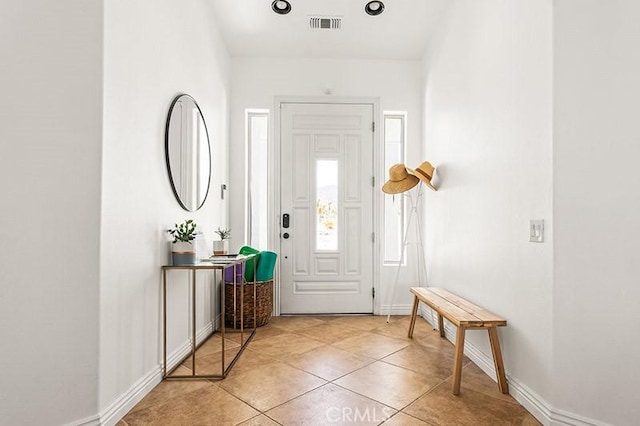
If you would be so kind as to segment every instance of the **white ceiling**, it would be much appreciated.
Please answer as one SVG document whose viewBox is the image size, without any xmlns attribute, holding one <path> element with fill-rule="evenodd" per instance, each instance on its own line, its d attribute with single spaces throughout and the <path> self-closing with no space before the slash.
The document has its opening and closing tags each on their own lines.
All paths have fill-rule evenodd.
<svg viewBox="0 0 640 426">
<path fill-rule="evenodd" d="M 446 0 L 384 0 L 385 12 L 375 17 L 367 15 L 363 9 L 368 0 L 289 0 L 293 10 L 287 15 L 278 15 L 271 10 L 271 0 L 211 0 L 215 17 L 219 24 L 223 37 L 232 57 L 323 58 L 340 58 L 410 60 L 421 60 L 424 55 L 428 41 L 446 5 Z M 338 16 L 343 18 L 341 30 L 310 30 L 309 25 L 309 15 Z"/>
</svg>

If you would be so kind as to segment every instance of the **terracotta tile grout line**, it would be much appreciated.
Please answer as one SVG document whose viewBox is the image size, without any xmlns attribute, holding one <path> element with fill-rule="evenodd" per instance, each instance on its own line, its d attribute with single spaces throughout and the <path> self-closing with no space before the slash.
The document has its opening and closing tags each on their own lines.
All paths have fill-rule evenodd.
<svg viewBox="0 0 640 426">
<path fill-rule="evenodd" d="M 354 390 L 345 387 L 339 384 L 335 383 L 331 383 L 342 389 L 357 395 L 374 402 L 382 405 L 396 411 L 394 415 L 401 411 L 401 410 L 395 408 L 383 402 L 377 400 L 369 396 L 360 393 Z"/>
<path fill-rule="evenodd" d="M 282 424 L 266 414 L 267 413 L 260 412 L 259 414 L 241 422 L 235 424 L 236 426 L 251 420 L 259 418 L 260 416 L 264 416 L 266 417 L 277 424 L 278 425 L 282 426 Z"/>
<path fill-rule="evenodd" d="M 377 361 L 379 361 L 391 366 L 403 369 L 408 371 L 419 375 L 422 376 L 428 377 L 427 375 L 423 373 L 404 366 L 395 364 L 388 361 L 385 361 L 385 359 L 381 359 Z M 451 376 L 446 376 L 449 377 Z"/>
<path fill-rule="evenodd" d="M 285 361 L 281 361 L 285 364 L 291 367 L 303 372 L 314 376 L 328 382 L 324 384 L 332 383 L 336 380 L 337 380 L 361 369 L 372 364 L 373 363 L 379 361 L 373 358 L 368 358 L 372 361 L 370 362 L 369 362 L 365 365 L 357 368 L 334 379 L 329 380 L 314 373 L 303 369 L 299 367 L 292 365 Z"/>
<path fill-rule="evenodd" d="M 309 390 L 304 392 L 301 394 L 287 400 L 281 403 L 269 408 L 268 409 L 264 411 L 260 410 L 257 408 L 252 406 L 252 408 L 256 409 L 256 410 L 260 411 L 260 413 L 265 415 L 270 418 L 272 417 L 268 416 L 267 412 L 273 410 L 286 404 L 292 401 L 310 393 L 330 383 L 326 382 Z"/>
<path fill-rule="evenodd" d="M 250 406 L 270 418 L 266 413 L 290 402 L 294 400 L 317 390 L 329 384 L 331 384 L 342 389 L 360 396 L 390 408 L 399 412 L 401 410 L 397 410 L 380 401 L 378 401 L 372 398 L 354 391 L 338 384 L 334 381 L 360 370 L 380 360 L 371 358 L 372 362 L 367 364 L 341 376 L 332 380 L 328 380 L 316 375 L 316 374 L 306 371 L 282 361 L 284 364 L 325 381 L 326 382 L 299 395 L 270 408 L 266 411 L 262 411 L 255 407 L 254 407 L 247 403 Z"/>
<path fill-rule="evenodd" d="M 220 389 L 234 398 L 250 407 L 251 408 L 257 411 L 259 414 L 256 415 L 246 420 L 249 420 L 262 414 L 266 415 L 263 411 L 256 407 L 252 405 L 247 401 L 244 400 L 239 396 L 221 387 L 220 388 Z"/>
<path fill-rule="evenodd" d="M 307 373 L 326 382 L 283 402 L 268 409 L 264 411 L 252 405 L 247 401 L 221 387 L 223 390 L 249 406 L 257 411 L 273 420 L 271 417 L 266 414 L 266 412 L 274 409 L 291 401 L 315 390 L 329 383 L 326 379 L 304 370 L 289 364 L 284 360 L 282 360 L 270 355 L 263 355 L 273 359 L 278 362 L 302 372 Z M 241 375 L 252 373 L 251 371 L 246 372 Z M 303 354 L 308 352 L 314 349 L 309 350 L 302 353 Z M 276 423 L 281 424 L 277 422 L 277 420 Z"/>
<path fill-rule="evenodd" d="M 393 415 L 395 416 L 398 412 L 403 414 L 419 420 L 433 426 L 435 424 L 430 421 L 420 418 L 404 412 L 404 410 L 421 398 L 432 392 L 434 389 L 441 385 L 448 380 L 452 376 L 450 376 L 433 386 L 406 405 L 397 411 L 397 413 Z"/>
<path fill-rule="evenodd" d="M 399 410 L 397 413 L 392 416 L 381 425 L 383 426 L 388 420 L 392 420 L 391 419 L 399 414 L 403 414 L 404 415 L 425 423 L 430 426 L 438 426 L 437 424 L 430 421 L 425 420 L 415 416 L 407 413 L 403 411 Z"/>
<path fill-rule="evenodd" d="M 407 348 L 410 345 L 408 345 L 404 347 L 392 352 L 388 354 L 383 356 L 383 357 L 378 359 L 379 361 L 383 361 L 383 359 L 393 355 Z"/>
<path fill-rule="evenodd" d="M 333 381 L 329 382 L 335 385 L 350 392 L 357 394 L 371 400 L 381 404 L 387 406 L 404 414 L 409 415 L 403 412 L 404 408 L 405 409 L 419 399 L 428 394 L 448 380 L 452 376 L 448 376 L 447 378 L 439 382 L 431 387 L 426 391 L 422 393 L 408 404 L 399 409 L 394 408 L 387 405 L 387 404 L 355 391 L 351 389 L 345 387 Z M 385 362 L 385 363 L 408 371 L 413 372 L 412 370 L 407 369 L 403 367 L 393 365 Z M 360 370 L 359 368 L 353 372 Z M 375 360 L 383 362 L 382 360 Z M 350 372 L 346 375 L 351 374 Z"/>
<path fill-rule="evenodd" d="M 414 403 L 419 399 L 429 394 L 438 387 L 440 386 L 451 378 L 453 376 L 448 376 L 447 378 L 439 382 L 430 388 L 401 409 L 400 411 L 404 410 Z"/>
<path fill-rule="evenodd" d="M 262 413 L 262 415 L 263 415 L 277 424 L 282 426 L 283 424 L 279 422 L 267 414 L 266 413 Z"/>
</svg>

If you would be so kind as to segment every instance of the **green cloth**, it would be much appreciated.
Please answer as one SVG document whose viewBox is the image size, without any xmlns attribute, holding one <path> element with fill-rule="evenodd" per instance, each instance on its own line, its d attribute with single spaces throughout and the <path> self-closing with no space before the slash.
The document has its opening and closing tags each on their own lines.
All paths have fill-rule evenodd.
<svg viewBox="0 0 640 426">
<path fill-rule="evenodd" d="M 258 264 L 256 272 L 256 281 L 268 281 L 273 279 L 274 271 L 277 257 L 276 253 L 269 251 L 262 251 L 260 254 L 260 258 Z"/>
<path fill-rule="evenodd" d="M 259 265 L 260 251 L 256 249 L 249 246 L 243 246 L 239 251 L 240 254 L 245 255 L 255 254 L 256 256 L 248 260 L 245 264 L 245 278 L 246 282 L 254 282 L 254 272 L 256 267 L 255 264 Z"/>
</svg>

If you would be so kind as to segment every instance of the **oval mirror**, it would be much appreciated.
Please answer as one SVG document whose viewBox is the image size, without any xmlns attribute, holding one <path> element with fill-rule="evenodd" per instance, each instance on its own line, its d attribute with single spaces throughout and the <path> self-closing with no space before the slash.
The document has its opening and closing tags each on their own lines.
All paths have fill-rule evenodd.
<svg viewBox="0 0 640 426">
<path fill-rule="evenodd" d="M 165 134 L 165 149 L 167 168 L 173 191 L 181 207 L 188 211 L 195 211 L 202 207 L 206 199 L 209 189 L 211 173 L 211 157 L 210 146 L 207 128 L 201 111 L 195 100 L 187 94 L 183 94 L 176 97 L 171 104 L 167 118 Z"/>
</svg>

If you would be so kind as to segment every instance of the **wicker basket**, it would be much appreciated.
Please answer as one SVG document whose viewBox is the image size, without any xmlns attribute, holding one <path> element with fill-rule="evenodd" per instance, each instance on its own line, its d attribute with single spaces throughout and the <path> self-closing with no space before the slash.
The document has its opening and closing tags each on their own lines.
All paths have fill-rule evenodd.
<svg viewBox="0 0 640 426">
<path fill-rule="evenodd" d="M 263 281 L 255 282 L 256 290 L 256 327 L 260 327 L 267 324 L 272 314 L 273 298 L 273 280 Z M 236 306 L 234 311 L 234 299 L 233 294 L 234 282 L 225 282 L 225 324 L 230 327 L 240 328 L 240 304 L 241 294 L 240 284 L 236 284 Z M 254 291 L 254 282 L 248 282 L 244 284 L 244 299 L 243 303 L 244 323 L 244 328 L 253 328 L 254 316 L 254 303 L 253 299 Z M 234 312 L 235 314 L 235 325 L 234 322 Z"/>
</svg>

